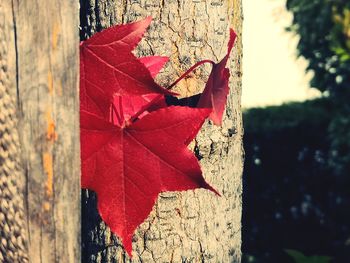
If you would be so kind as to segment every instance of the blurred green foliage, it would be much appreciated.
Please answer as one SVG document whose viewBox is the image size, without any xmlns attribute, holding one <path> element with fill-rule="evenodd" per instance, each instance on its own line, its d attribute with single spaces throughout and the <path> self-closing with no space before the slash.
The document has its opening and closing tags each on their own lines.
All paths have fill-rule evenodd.
<svg viewBox="0 0 350 263">
<path fill-rule="evenodd" d="M 330 163 L 329 163 L 335 175 L 339 176 L 346 173 L 349 177 L 350 165 L 350 109 L 349 105 L 340 105 L 340 106 L 329 125 L 328 130 L 328 135 L 330 139 L 331 156 Z"/>
<path fill-rule="evenodd" d="M 292 25 L 287 29 L 298 34 L 300 38 L 297 48 L 300 56 L 305 57 L 309 63 L 308 70 L 312 71 L 314 75 L 311 81 L 311 86 L 318 89 L 326 94 L 337 110 L 333 112 L 332 120 L 328 128 L 328 136 L 331 142 L 331 158 L 330 165 L 337 175 L 350 171 L 350 62 L 350 0 L 287 0 L 287 9 L 293 13 L 293 20 Z"/>
<path fill-rule="evenodd" d="M 245 190 L 243 194 L 243 252 L 245 256 L 243 261 L 248 263 L 293 262 L 282 250 L 287 247 L 292 247 L 311 255 L 324 254 L 332 257 L 332 263 L 340 263 L 349 262 L 350 256 L 349 242 L 350 234 L 350 215 L 349 211 L 350 203 L 350 177 L 348 172 L 349 156 L 348 144 L 350 140 L 349 135 L 349 117 L 344 115 L 344 105 L 339 105 L 326 97 L 307 101 L 286 103 L 282 105 L 248 109 L 243 112 L 245 161 L 243 181 Z M 314 257 L 307 257 L 309 261 Z"/>
<path fill-rule="evenodd" d="M 315 256 L 308 257 L 295 250 L 286 250 L 289 259 L 282 249 L 286 247 L 293 247 L 311 255 L 320 253 L 332 256 L 333 263 L 350 262 L 349 242 L 350 238 L 350 173 L 350 0 L 286 0 L 287 9 L 293 13 L 293 22 L 288 30 L 300 36 L 297 48 L 299 56 L 304 57 L 309 62 L 307 70 L 314 73 L 310 85 L 324 93 L 321 99 L 246 110 L 243 115 L 245 132 L 244 141 L 245 152 L 244 185 L 243 234 L 244 262 L 291 262 L 291 258 L 297 263 L 327 263 L 332 261 L 329 257 Z"/>
<path fill-rule="evenodd" d="M 280 106 L 270 106 L 263 108 L 251 108 L 244 111 L 244 127 L 246 132 L 251 133 L 270 134 L 274 132 L 282 131 L 288 129 L 293 129 L 298 126 L 306 126 L 323 127 L 327 127 L 334 113 L 333 104 L 327 99 L 322 98 L 320 99 L 310 100 L 303 102 L 294 102 L 286 103 Z"/>
<path fill-rule="evenodd" d="M 300 38 L 297 48 L 300 55 L 306 58 L 309 62 L 308 69 L 312 71 L 314 75 L 311 81 L 311 86 L 316 88 L 323 92 L 326 91 L 331 95 L 339 96 L 345 93 L 349 94 L 350 72 L 350 0 L 287 0 L 287 9 L 293 13 L 293 20 L 292 25 L 287 29 L 298 34 Z"/>
<path fill-rule="evenodd" d="M 331 258 L 326 256 L 312 256 L 308 257 L 304 255 L 304 254 L 296 250 L 286 249 L 286 253 L 294 259 L 295 263 L 329 263 L 331 262 Z"/>
</svg>

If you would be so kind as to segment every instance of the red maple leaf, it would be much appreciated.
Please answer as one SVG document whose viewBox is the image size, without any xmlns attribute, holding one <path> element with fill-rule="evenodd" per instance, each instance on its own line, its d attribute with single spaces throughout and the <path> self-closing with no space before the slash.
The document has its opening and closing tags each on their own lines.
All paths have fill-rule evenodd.
<svg viewBox="0 0 350 263">
<path fill-rule="evenodd" d="M 120 237 L 127 252 L 131 257 L 132 247 L 132 237 L 136 228 L 144 221 L 151 211 L 159 193 L 166 191 L 179 191 L 200 188 L 208 189 L 217 193 L 204 179 L 198 161 L 195 156 L 187 147 L 188 143 L 192 141 L 211 111 L 210 109 L 198 109 L 186 107 L 174 106 L 163 108 L 148 114 L 141 119 L 128 126 L 121 128 L 95 115 L 83 110 L 81 112 L 81 148 L 82 170 L 82 187 L 90 189 L 96 192 L 98 197 L 98 207 L 99 213 L 106 224 Z"/>
<path fill-rule="evenodd" d="M 80 119 L 82 174 L 82 187 L 90 189 L 97 193 L 99 214 L 113 232 L 121 238 L 127 252 L 131 257 L 132 245 L 132 237 L 136 228 L 143 222 L 150 212 L 159 193 L 165 191 L 179 191 L 200 188 L 208 189 L 217 193 L 204 179 L 197 159 L 187 146 L 194 138 L 212 109 L 204 108 L 198 109 L 186 107 L 167 107 L 163 94 L 173 94 L 155 83 L 153 79 L 166 62 L 168 58 L 156 57 L 137 58 L 131 53 L 152 19 L 147 19 L 131 24 L 113 27 L 95 35 L 80 45 L 81 62 L 80 67 L 81 75 L 80 90 Z"/>
<path fill-rule="evenodd" d="M 231 29 L 227 55 L 218 63 L 206 60 L 199 62 L 191 68 L 170 87 L 174 85 L 196 67 L 208 61 L 214 65 L 203 93 L 200 96 L 196 108 L 167 106 L 164 96 L 174 94 L 159 86 L 153 79 L 169 59 L 157 56 L 136 58 L 132 51 L 140 40 L 151 21 L 150 17 L 135 23 L 113 27 L 95 35 L 88 40 L 81 43 L 80 48 L 81 61 L 80 65 L 81 79 L 80 95 L 81 131 L 82 187 L 94 190 L 98 197 L 98 209 L 102 218 L 115 234 L 121 238 L 127 252 L 131 257 L 132 245 L 132 237 L 136 228 L 143 222 L 150 212 L 159 193 L 165 191 L 177 191 L 201 188 L 208 189 L 218 194 L 204 179 L 197 159 L 186 147 L 194 138 L 205 120 L 209 115 L 215 124 L 220 125 L 228 93 L 229 70 L 225 67 L 236 36 Z M 186 105 L 198 96 L 181 101 Z"/>
<path fill-rule="evenodd" d="M 213 108 L 209 118 L 217 125 L 221 125 L 222 121 L 222 118 L 226 103 L 229 90 L 229 80 L 230 74 L 229 70 L 226 66 L 229 56 L 234 44 L 236 37 L 236 33 L 230 28 L 230 39 L 228 45 L 228 50 L 226 55 L 220 62 L 216 64 L 214 63 L 203 93 L 200 97 L 197 107 L 202 108 Z"/>
</svg>

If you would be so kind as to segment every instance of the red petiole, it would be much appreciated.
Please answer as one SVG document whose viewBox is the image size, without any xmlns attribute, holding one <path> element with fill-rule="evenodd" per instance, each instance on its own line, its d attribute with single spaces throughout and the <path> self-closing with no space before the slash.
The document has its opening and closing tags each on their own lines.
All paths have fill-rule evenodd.
<svg viewBox="0 0 350 263">
<path fill-rule="evenodd" d="M 213 61 L 209 60 L 203 60 L 198 62 L 190 68 L 181 76 L 173 83 L 166 89 L 170 89 L 172 88 L 183 79 L 190 73 L 196 69 L 198 67 L 206 63 L 209 63 L 213 65 L 216 64 Z"/>
</svg>

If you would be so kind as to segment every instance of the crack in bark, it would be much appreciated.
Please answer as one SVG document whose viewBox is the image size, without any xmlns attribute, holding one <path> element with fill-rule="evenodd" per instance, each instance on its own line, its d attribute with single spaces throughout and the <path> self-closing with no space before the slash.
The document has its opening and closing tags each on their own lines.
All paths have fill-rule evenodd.
<svg viewBox="0 0 350 263">
<path fill-rule="evenodd" d="M 17 36 L 17 28 L 15 11 L 14 6 L 14 0 L 11 1 L 12 7 L 12 11 L 13 25 L 14 39 L 15 57 L 16 83 L 16 88 L 17 102 L 17 106 L 20 107 L 20 102 L 19 98 L 20 94 L 19 89 L 19 71 L 18 52 L 18 46 L 17 41 L 18 43 Z"/>
</svg>

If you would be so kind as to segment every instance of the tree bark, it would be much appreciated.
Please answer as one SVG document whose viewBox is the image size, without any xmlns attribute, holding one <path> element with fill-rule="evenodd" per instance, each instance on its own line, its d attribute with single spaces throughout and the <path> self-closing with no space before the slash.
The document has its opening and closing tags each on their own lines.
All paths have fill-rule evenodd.
<svg viewBox="0 0 350 263">
<path fill-rule="evenodd" d="M 206 123 L 192 146 L 200 160 L 206 180 L 221 193 L 223 197 L 218 197 L 207 191 L 201 190 L 182 192 L 173 192 L 161 194 L 150 216 L 138 229 L 133 241 L 133 262 L 241 262 L 241 202 L 242 184 L 241 180 L 243 163 L 242 136 L 242 120 L 240 104 L 241 91 L 242 31 L 242 11 L 241 0 L 195 0 L 189 1 L 181 0 L 157 1 L 135 0 L 80 0 L 81 10 L 80 16 L 81 26 L 81 39 L 85 39 L 96 32 L 113 25 L 137 20 L 150 15 L 155 19 L 137 50 L 137 56 L 154 55 L 170 56 L 170 62 L 157 80 L 166 87 L 194 63 L 202 59 L 212 59 L 216 62 L 224 56 L 227 46 L 229 27 L 233 27 L 238 34 L 238 40 L 231 55 L 230 69 L 231 73 L 230 84 L 231 89 L 222 128 Z M 83 190 L 82 220 L 83 262 L 132 262 L 125 253 L 118 239 L 100 219 L 96 210 L 96 195 L 92 192 Z M 185 96 L 197 94 L 203 89 L 210 67 L 203 67 L 194 74 L 179 83 L 176 90 Z"/>
<path fill-rule="evenodd" d="M 31 262 L 70 262 L 75 263 L 80 261 L 80 163 L 79 142 L 78 43 L 78 3 L 74 0 L 61 1 L 57 0 L 0 0 L 0 174 L 0 262 L 28 262 L 28 257 Z"/>
</svg>

